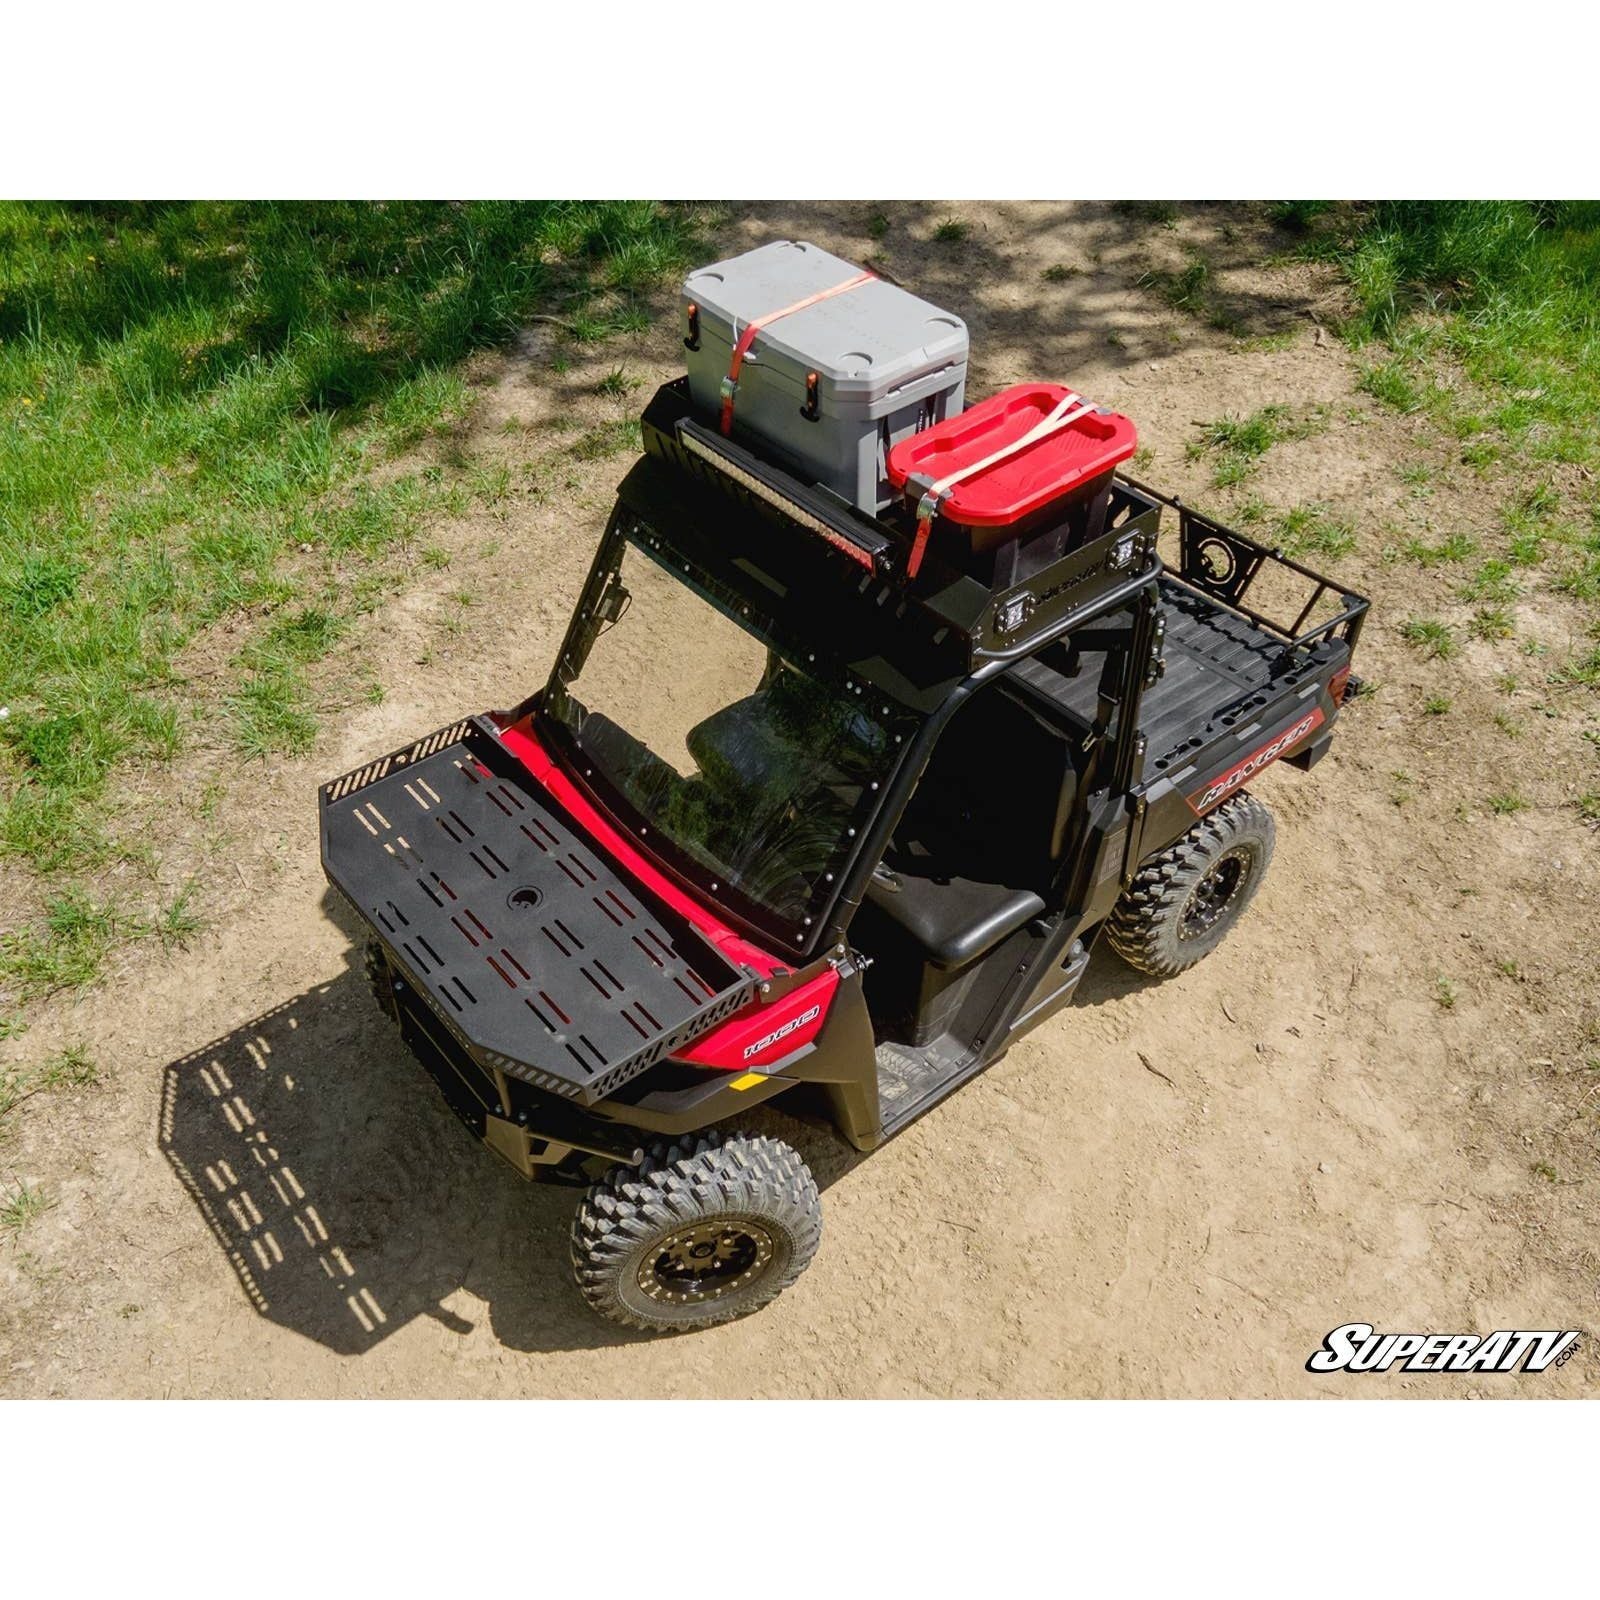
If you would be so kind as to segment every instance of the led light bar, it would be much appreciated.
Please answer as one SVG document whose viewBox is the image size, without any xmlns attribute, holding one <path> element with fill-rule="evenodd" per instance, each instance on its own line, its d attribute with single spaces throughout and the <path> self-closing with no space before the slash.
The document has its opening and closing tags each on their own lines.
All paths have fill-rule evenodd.
<svg viewBox="0 0 1600 1600">
<path fill-rule="evenodd" d="M 876 562 L 868 551 L 853 543 L 795 499 L 732 462 L 723 452 L 688 429 L 679 429 L 678 439 L 682 446 L 751 493 L 782 512 L 787 518 L 823 538 L 870 572 L 876 572 Z"/>
</svg>

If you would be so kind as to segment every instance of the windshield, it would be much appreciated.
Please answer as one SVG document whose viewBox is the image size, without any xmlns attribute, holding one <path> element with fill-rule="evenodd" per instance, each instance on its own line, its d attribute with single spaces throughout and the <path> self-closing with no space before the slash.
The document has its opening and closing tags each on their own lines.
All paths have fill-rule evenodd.
<svg viewBox="0 0 1600 1600">
<path fill-rule="evenodd" d="M 621 544 L 621 563 L 597 600 L 597 633 L 584 659 L 579 645 L 558 670 L 546 708 L 568 732 L 591 782 L 600 777 L 636 813 L 643 842 L 674 850 L 714 897 L 732 904 L 758 925 L 776 926 L 788 943 L 807 943 L 809 929 L 824 909 L 899 753 L 903 735 L 891 730 L 888 706 L 867 705 L 863 685 L 826 685 L 756 633 L 739 600 L 720 596 L 740 624 L 634 543 Z"/>
</svg>

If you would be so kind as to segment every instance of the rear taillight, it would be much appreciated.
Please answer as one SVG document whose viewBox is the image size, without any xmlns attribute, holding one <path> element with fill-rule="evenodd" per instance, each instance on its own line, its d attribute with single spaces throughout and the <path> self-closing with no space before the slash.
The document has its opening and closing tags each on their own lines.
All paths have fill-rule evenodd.
<svg viewBox="0 0 1600 1600">
<path fill-rule="evenodd" d="M 1330 695 L 1335 706 L 1341 706 L 1351 674 L 1351 666 L 1347 663 L 1338 669 L 1331 678 L 1328 686 Z"/>
</svg>

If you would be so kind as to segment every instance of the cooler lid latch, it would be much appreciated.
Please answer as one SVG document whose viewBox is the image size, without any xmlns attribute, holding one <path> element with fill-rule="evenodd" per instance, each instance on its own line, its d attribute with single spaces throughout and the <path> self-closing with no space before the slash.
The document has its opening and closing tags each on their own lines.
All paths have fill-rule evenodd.
<svg viewBox="0 0 1600 1600">
<path fill-rule="evenodd" d="M 813 370 L 806 373 L 805 386 L 806 401 L 800 408 L 800 414 L 809 421 L 817 421 L 819 416 L 819 373 Z"/>
</svg>

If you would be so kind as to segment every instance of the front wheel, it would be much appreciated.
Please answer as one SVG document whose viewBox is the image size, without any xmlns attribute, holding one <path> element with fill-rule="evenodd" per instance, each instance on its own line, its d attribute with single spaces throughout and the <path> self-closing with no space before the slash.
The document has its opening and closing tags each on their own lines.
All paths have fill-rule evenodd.
<svg viewBox="0 0 1600 1600">
<path fill-rule="evenodd" d="M 1248 794 L 1238 794 L 1198 821 L 1175 844 L 1146 862 L 1121 896 L 1106 925 L 1106 939 L 1121 958 L 1137 970 L 1158 977 L 1174 976 L 1196 963 L 1217 946 L 1242 915 L 1260 885 L 1274 850 L 1275 826 L 1267 808 Z"/>
<path fill-rule="evenodd" d="M 572 1223 L 571 1252 L 576 1284 L 593 1310 L 613 1322 L 650 1332 L 683 1331 L 732 1320 L 764 1307 L 803 1273 L 821 1241 L 821 1206 L 814 1179 L 799 1154 L 784 1142 L 762 1136 L 710 1134 L 654 1145 L 640 1167 L 617 1166 L 589 1191 Z"/>
</svg>

